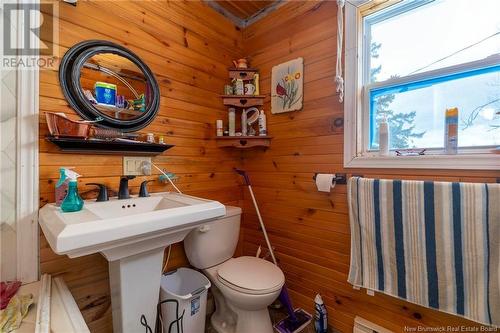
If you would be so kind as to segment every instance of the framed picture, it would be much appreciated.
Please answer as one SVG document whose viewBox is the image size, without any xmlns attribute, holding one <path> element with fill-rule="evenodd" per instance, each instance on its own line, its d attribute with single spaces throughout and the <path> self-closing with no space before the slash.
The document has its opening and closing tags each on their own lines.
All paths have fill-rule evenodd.
<svg viewBox="0 0 500 333">
<path fill-rule="evenodd" d="M 302 57 L 277 65 L 272 68 L 271 91 L 271 112 L 274 114 L 294 111 L 302 109 L 303 103 L 303 59 Z"/>
</svg>

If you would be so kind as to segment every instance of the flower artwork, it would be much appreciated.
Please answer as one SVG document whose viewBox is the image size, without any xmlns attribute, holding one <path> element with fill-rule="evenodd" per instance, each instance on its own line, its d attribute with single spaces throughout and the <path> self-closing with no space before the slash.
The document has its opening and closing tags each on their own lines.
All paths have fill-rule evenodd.
<svg viewBox="0 0 500 333">
<path fill-rule="evenodd" d="M 299 110 L 302 109 L 303 91 L 303 58 L 299 58 L 283 63 L 272 68 L 271 97 L 271 111 L 273 114 Z"/>
</svg>

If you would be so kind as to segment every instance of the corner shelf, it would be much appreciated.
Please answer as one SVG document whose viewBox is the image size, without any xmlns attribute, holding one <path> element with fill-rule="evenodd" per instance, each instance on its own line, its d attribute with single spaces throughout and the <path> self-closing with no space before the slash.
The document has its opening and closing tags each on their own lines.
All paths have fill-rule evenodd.
<svg viewBox="0 0 500 333">
<path fill-rule="evenodd" d="M 158 155 L 175 146 L 173 145 L 142 142 L 134 142 L 116 141 L 97 139 L 64 138 L 60 137 L 55 137 L 47 136 L 46 140 L 53 143 L 59 147 L 62 152 L 89 154 L 100 154 L 123 155 L 154 156 Z"/>
<path fill-rule="evenodd" d="M 270 136 L 224 136 L 222 137 L 216 137 L 217 145 L 219 147 L 231 147 L 235 148 L 244 149 L 256 147 L 264 147 L 266 148 L 270 146 L 272 137 Z"/>
<path fill-rule="evenodd" d="M 264 95 L 221 95 L 222 100 L 224 105 L 229 106 L 233 106 L 243 108 L 258 106 L 264 105 L 264 100 L 266 96 Z"/>
<path fill-rule="evenodd" d="M 234 79 L 251 80 L 255 77 L 254 76 L 258 71 L 257 69 L 251 68 L 237 68 L 231 67 L 233 68 L 228 68 L 229 74 L 229 78 Z"/>
</svg>

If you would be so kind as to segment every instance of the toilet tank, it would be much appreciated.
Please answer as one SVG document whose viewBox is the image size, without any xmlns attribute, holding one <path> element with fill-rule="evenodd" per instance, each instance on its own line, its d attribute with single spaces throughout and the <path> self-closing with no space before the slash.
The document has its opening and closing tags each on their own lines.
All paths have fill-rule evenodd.
<svg viewBox="0 0 500 333">
<path fill-rule="evenodd" d="M 240 207 L 226 206 L 226 215 L 218 219 L 206 223 L 198 227 L 189 233 L 184 240 L 184 247 L 186 255 L 191 265 L 199 269 L 203 269 L 215 266 L 231 258 L 234 254 L 238 242 L 240 225 L 241 211 Z"/>
</svg>

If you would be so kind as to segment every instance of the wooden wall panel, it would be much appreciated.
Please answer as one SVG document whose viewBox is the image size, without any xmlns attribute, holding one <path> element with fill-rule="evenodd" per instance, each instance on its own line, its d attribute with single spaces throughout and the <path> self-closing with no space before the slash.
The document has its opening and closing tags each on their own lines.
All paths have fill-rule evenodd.
<svg viewBox="0 0 500 333">
<path fill-rule="evenodd" d="M 245 151 L 244 168 L 249 171 L 257 199 L 272 242 L 285 274 L 294 304 L 313 312 L 313 297 L 318 292 L 322 294 L 328 308 L 330 323 L 342 332 L 352 332 L 354 316 L 358 315 L 396 332 L 402 332 L 405 326 L 475 325 L 473 323 L 455 316 L 417 306 L 385 295 L 368 296 L 364 291 L 356 291 L 347 282 L 350 251 L 350 236 L 345 185 L 338 185 L 330 194 L 317 192 L 312 177 L 315 172 L 361 174 L 367 177 L 493 182 L 500 176 L 500 172 L 486 171 L 343 169 L 343 128 L 334 127 L 334 119 L 343 117 L 343 109 L 335 92 L 334 73 L 336 54 L 336 1 L 292 1 L 283 6 L 243 31 L 244 54 L 250 57 L 252 67 L 260 68 L 262 92 L 268 96 L 265 105 L 269 132 L 274 138 L 268 150 Z M 301 111 L 276 115 L 271 115 L 269 101 L 271 67 L 297 57 L 304 57 L 304 107 Z M 245 190 L 243 237 L 242 246 L 245 254 L 254 255 L 258 246 L 265 245 L 249 195 Z"/>
<path fill-rule="evenodd" d="M 161 104 L 159 115 L 151 125 L 141 131 L 165 136 L 166 141 L 177 146 L 152 160 L 158 165 L 179 175 L 178 187 L 186 193 L 237 205 L 242 197 L 241 189 L 232 168 L 240 163 L 240 153 L 218 149 L 213 139 L 215 132 L 214 125 L 216 119 L 223 119 L 227 114 L 218 96 L 227 80 L 227 67 L 231 65 L 231 60 L 242 56 L 241 40 L 243 35 L 234 25 L 201 2 L 193 1 L 156 2 L 142 1 L 79 1 L 76 7 L 60 2 L 59 19 L 60 33 L 59 44 L 60 56 L 73 45 L 83 40 L 94 39 L 110 40 L 127 47 L 140 56 L 154 72 L 161 86 Z M 72 118 L 79 118 L 67 104 L 59 86 L 57 71 L 41 71 L 40 79 L 40 205 L 54 201 L 54 185 L 57 180 L 59 166 L 73 166 L 77 172 L 83 175 L 79 182 L 79 188 L 85 198 L 94 198 L 97 194 L 93 187 L 84 185 L 89 182 L 101 182 L 116 192 L 122 172 L 122 156 L 61 154 L 54 145 L 43 140 L 48 132 L 43 112 L 65 112 Z M 42 272 L 63 277 L 75 298 L 92 332 L 112 332 L 107 260 L 98 254 L 72 259 L 54 254 L 45 240 L 41 235 L 40 255 Z M 173 268 L 188 264 L 181 244 L 174 244 L 168 267 Z M 130 182 L 131 193 L 137 193 L 141 181 L 151 177 L 137 177 Z M 156 192 L 173 190 L 168 186 L 155 181 L 149 188 Z"/>
</svg>

